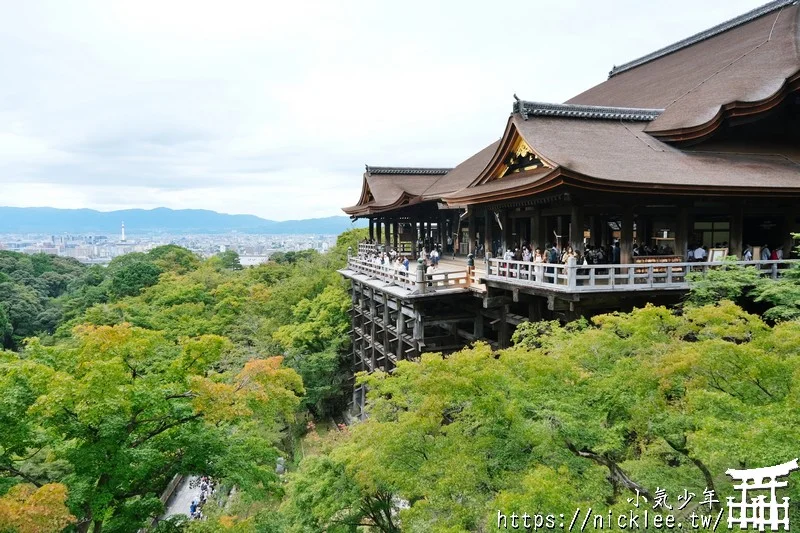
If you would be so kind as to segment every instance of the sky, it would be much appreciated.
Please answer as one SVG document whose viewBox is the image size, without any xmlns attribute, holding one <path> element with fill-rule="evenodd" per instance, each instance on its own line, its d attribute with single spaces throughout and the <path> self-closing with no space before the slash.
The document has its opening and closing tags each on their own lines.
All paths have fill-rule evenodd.
<svg viewBox="0 0 800 533">
<path fill-rule="evenodd" d="M 102 211 L 133 208 L 201 208 L 281 220 L 342 215 L 340 208 L 358 202 L 364 166 L 454 166 L 501 136 L 516 93 L 521 99 L 559 103 L 606 79 L 610 69 L 761 5 L 767 0 L 578 0 L 342 1 L 132 0 L 74 1 L 0 0 L 0 205 L 98 209 Z"/>
</svg>

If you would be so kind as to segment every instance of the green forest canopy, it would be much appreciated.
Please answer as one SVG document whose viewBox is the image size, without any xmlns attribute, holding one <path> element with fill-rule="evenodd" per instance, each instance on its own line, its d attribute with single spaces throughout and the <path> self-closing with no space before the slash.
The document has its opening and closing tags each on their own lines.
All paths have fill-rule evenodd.
<svg viewBox="0 0 800 533">
<path fill-rule="evenodd" d="M 780 281 L 764 280 L 747 269 L 731 267 L 695 283 L 686 303 L 675 309 L 649 306 L 626 314 L 603 315 L 564 326 L 555 322 L 525 323 L 516 330 L 513 347 L 496 353 L 481 343 L 445 358 L 429 353 L 418 363 L 402 362 L 391 376 L 379 373 L 358 378 L 369 386 L 369 419 L 342 431 L 307 431 L 306 420 L 341 412 L 347 387 L 349 303 L 345 284 L 336 271 L 364 232 L 344 233 L 330 253 L 283 253 L 264 265 L 242 270 L 233 256 L 201 260 L 180 247 L 169 246 L 116 258 L 106 270 L 59 258 L 0 252 L 0 330 L 6 349 L 0 360 L 0 531 L 136 531 L 163 508 L 158 495 L 173 474 L 203 472 L 239 490 L 224 511 L 208 506 L 209 521 L 159 525 L 162 531 L 314 532 L 393 531 L 489 531 L 499 512 L 572 514 L 577 507 L 621 512 L 637 490 L 651 500 L 657 489 L 665 489 L 673 505 L 684 489 L 698 496 L 678 516 L 700 511 L 703 491 L 711 488 L 723 503 L 733 488 L 724 470 L 778 464 L 797 457 L 800 365 L 800 269 L 794 268 Z M 274 473 L 277 456 L 290 457 L 291 472 L 284 482 Z M 785 495 L 800 499 L 797 483 L 790 483 Z"/>
</svg>

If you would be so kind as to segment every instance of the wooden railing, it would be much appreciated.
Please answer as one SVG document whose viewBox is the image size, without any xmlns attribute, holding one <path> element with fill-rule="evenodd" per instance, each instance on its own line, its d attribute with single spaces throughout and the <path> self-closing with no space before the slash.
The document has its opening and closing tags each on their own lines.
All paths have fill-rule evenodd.
<svg viewBox="0 0 800 533">
<path fill-rule="evenodd" d="M 351 257 L 347 260 L 349 269 L 367 276 L 405 289 L 410 292 L 418 293 L 433 292 L 438 290 L 460 288 L 469 288 L 472 275 L 466 268 L 462 271 L 435 271 L 431 273 L 425 273 L 417 270 L 418 265 L 414 262 L 409 265 L 410 271 L 406 271 L 405 268 L 396 268 L 392 265 L 381 265 L 364 258 Z"/>
<path fill-rule="evenodd" d="M 656 290 L 687 290 L 690 282 L 687 274 L 694 274 L 702 277 L 712 270 L 729 268 L 735 266 L 754 268 L 762 275 L 777 279 L 783 271 L 791 265 L 800 262 L 796 260 L 743 261 L 671 263 L 654 263 L 611 265 L 569 265 L 536 263 L 499 259 L 488 259 L 486 280 L 543 288 L 561 292 L 600 292 Z"/>
</svg>

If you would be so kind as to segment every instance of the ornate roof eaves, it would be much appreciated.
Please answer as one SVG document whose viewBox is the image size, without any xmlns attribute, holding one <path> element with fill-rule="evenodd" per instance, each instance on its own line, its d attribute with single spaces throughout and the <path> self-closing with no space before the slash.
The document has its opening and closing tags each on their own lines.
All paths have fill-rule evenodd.
<svg viewBox="0 0 800 533">
<path fill-rule="evenodd" d="M 452 168 L 413 167 L 382 167 L 366 165 L 366 172 L 372 175 L 446 175 Z"/>
<path fill-rule="evenodd" d="M 531 116 L 543 116 L 571 118 L 610 120 L 645 121 L 649 122 L 659 117 L 664 110 L 660 109 L 626 108 L 619 107 L 597 106 L 570 104 L 559 104 L 535 102 L 516 100 L 513 105 L 512 113 L 518 113 L 525 121 Z"/>
</svg>

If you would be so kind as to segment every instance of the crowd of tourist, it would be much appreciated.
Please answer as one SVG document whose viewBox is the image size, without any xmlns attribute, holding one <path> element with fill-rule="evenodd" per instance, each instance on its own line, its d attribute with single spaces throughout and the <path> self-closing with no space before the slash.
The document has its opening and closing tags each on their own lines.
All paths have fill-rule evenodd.
<svg viewBox="0 0 800 533">
<path fill-rule="evenodd" d="M 378 266 L 388 267 L 398 271 L 409 272 L 411 263 L 409 256 L 398 252 L 392 248 L 387 251 L 383 251 L 376 245 L 376 249 L 366 252 L 359 252 L 359 258 L 372 264 Z M 418 252 L 423 261 L 426 273 L 430 274 L 434 273 L 438 268 L 442 253 L 437 245 L 432 244 L 429 250 L 422 246 Z M 371 245 L 376 243 L 369 241 L 363 242 Z"/>
<path fill-rule="evenodd" d="M 215 493 L 215 483 L 209 476 L 202 476 L 194 480 L 190 485 L 190 487 L 199 486 L 200 491 L 198 497 L 192 500 L 189 510 L 190 512 L 190 518 L 194 520 L 200 520 L 204 518 L 202 511 L 203 506 L 205 505 L 209 497 Z"/>
<path fill-rule="evenodd" d="M 498 241 L 494 249 L 496 253 L 495 258 L 510 261 L 519 261 L 532 263 L 567 264 L 572 260 L 578 265 L 594 265 L 621 264 L 620 242 L 617 240 L 606 246 L 587 244 L 583 253 L 569 245 L 560 248 L 557 242 L 548 243 L 543 247 L 533 247 L 524 242 L 521 246 L 503 250 Z M 409 271 L 410 259 L 408 255 L 402 254 L 393 249 L 382 252 L 377 244 L 374 251 L 359 254 L 362 259 L 376 265 L 392 267 L 398 270 Z M 442 255 L 441 246 L 427 241 L 418 241 L 418 254 L 424 261 L 426 272 L 435 271 Z M 676 256 L 675 250 L 670 246 L 663 244 L 654 246 L 634 242 L 631 249 L 633 257 Z M 753 257 L 753 247 L 748 244 L 742 254 L 742 261 L 760 260 L 783 260 L 783 250 L 779 246 L 771 250 L 768 244 L 760 246 L 759 257 Z M 709 260 L 709 248 L 701 243 L 688 245 L 684 258 L 688 262 L 705 262 Z M 715 243 L 715 248 L 728 249 L 728 242 Z M 476 243 L 476 257 L 481 257 L 482 244 Z M 368 244 L 376 244 L 371 241 L 363 241 Z"/>
</svg>

